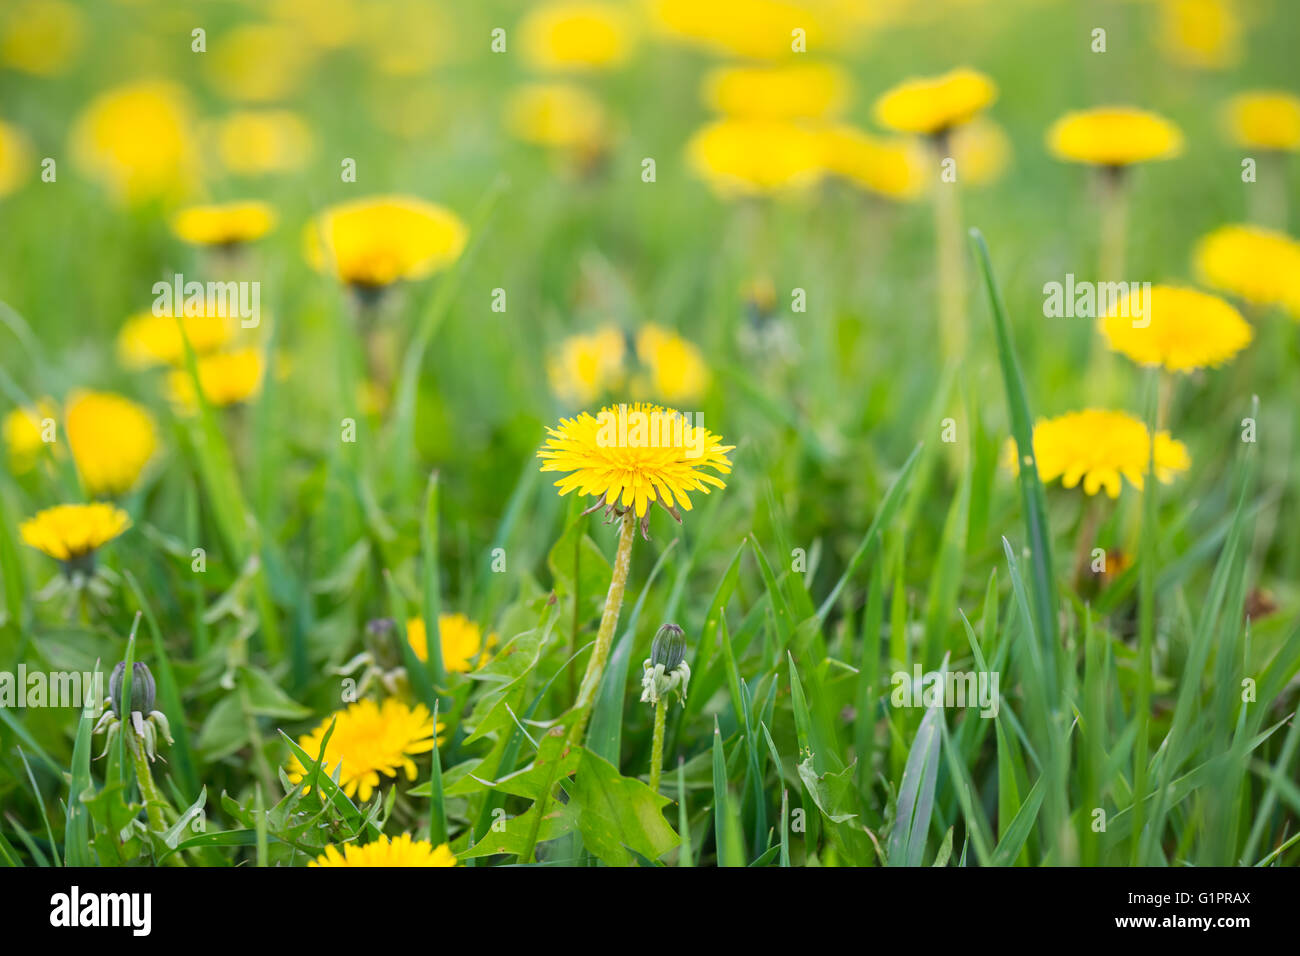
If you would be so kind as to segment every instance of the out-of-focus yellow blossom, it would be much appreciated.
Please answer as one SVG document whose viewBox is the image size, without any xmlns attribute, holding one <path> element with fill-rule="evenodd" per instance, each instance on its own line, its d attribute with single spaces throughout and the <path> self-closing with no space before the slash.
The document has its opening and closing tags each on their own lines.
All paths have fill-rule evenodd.
<svg viewBox="0 0 1300 956">
<path fill-rule="evenodd" d="M 886 127 L 900 132 L 932 135 L 941 134 L 971 120 L 995 101 L 998 93 L 997 86 L 987 75 L 968 68 L 958 68 L 942 75 L 909 79 L 895 86 L 879 97 L 875 104 L 875 118 Z"/>
<path fill-rule="evenodd" d="M 1010 140 L 1000 125 L 985 117 L 980 117 L 954 130 L 950 144 L 950 152 L 956 163 L 957 178 L 966 186 L 980 186 L 990 184 L 1001 178 L 1011 161 L 1012 149 Z"/>
<path fill-rule="evenodd" d="M 885 138 L 874 136 L 848 125 L 833 125 L 821 133 L 826 170 L 859 187 L 896 201 L 914 200 L 925 191 L 932 164 L 921 145 L 912 138 Z"/>
<path fill-rule="evenodd" d="M 5 415 L 2 426 L 4 442 L 8 452 L 11 470 L 18 475 L 31 469 L 43 450 L 51 445 L 57 438 L 57 408 L 50 398 L 40 398 L 34 405 L 14 408 Z"/>
<path fill-rule="evenodd" d="M 342 854 L 335 845 L 326 846 L 322 854 L 309 863 L 307 867 L 384 867 L 388 868 L 431 867 L 454 867 L 458 865 L 456 857 L 446 843 L 435 847 L 427 841 L 413 839 L 409 833 L 390 840 L 388 836 L 382 835 L 376 840 L 363 846 L 350 843 L 344 845 Z"/>
<path fill-rule="evenodd" d="M 841 68 L 828 62 L 768 67 L 733 66 L 715 69 L 706 76 L 703 85 L 703 100 L 711 108 L 733 118 L 774 120 L 819 119 L 839 114 L 849 102 L 852 85 L 851 77 Z"/>
<path fill-rule="evenodd" d="M 179 211 L 173 218 L 171 224 L 173 233 L 184 241 L 193 244 L 227 246 L 256 240 L 267 234 L 275 226 L 276 216 L 270 204 L 258 201 L 236 201 L 224 203 L 190 206 Z"/>
<path fill-rule="evenodd" d="M 1052 125 L 1047 134 L 1047 143 L 1052 153 L 1060 159 L 1103 166 L 1120 167 L 1141 162 L 1173 158 L 1181 152 L 1183 139 L 1180 129 L 1170 121 L 1152 112 L 1128 107 L 1100 107 L 1066 114 Z"/>
<path fill-rule="evenodd" d="M 646 374 L 635 378 L 629 387 L 633 395 L 643 395 L 657 402 L 680 404 L 700 399 L 707 387 L 709 380 L 709 370 L 698 348 L 675 333 L 653 324 L 646 324 L 639 329 L 636 336 L 636 357 Z"/>
<path fill-rule="evenodd" d="M 612 3 L 562 0 L 535 5 L 525 16 L 518 27 L 520 45 L 525 61 L 536 69 L 551 71 L 575 71 L 605 69 L 619 65 L 627 59 L 633 46 L 633 26 L 626 6 Z"/>
<path fill-rule="evenodd" d="M 85 18 L 77 7 L 63 0 L 15 0 L 0 18 L 0 65 L 38 76 L 57 75 L 65 71 L 84 44 Z"/>
<path fill-rule="evenodd" d="M 490 635 L 485 643 L 478 625 L 461 613 L 439 615 L 439 635 L 444 667 L 449 672 L 464 673 L 470 671 L 482 652 L 485 656 L 477 662 L 481 665 L 486 661 L 486 649 L 496 643 L 496 634 Z M 427 631 L 423 618 L 416 617 L 408 620 L 406 627 L 408 641 L 416 655 L 422 661 L 427 661 L 428 655 Z"/>
<path fill-rule="evenodd" d="M 403 770 L 408 780 L 415 781 L 417 770 L 412 757 L 427 753 L 434 748 L 435 725 L 432 716 L 423 704 L 411 706 L 393 698 L 385 699 L 381 705 L 365 697 L 327 718 L 309 734 L 298 739 L 299 747 L 314 760 L 318 757 L 327 731 L 334 725 L 321 764 L 322 772 L 328 776 L 338 773 L 339 784 L 346 795 L 367 803 L 384 778 L 394 778 Z M 295 755 L 289 762 L 286 776 L 296 785 L 308 777 L 308 771 Z"/>
<path fill-rule="evenodd" d="M 11 125 L 0 121 L 0 197 L 6 196 L 17 189 L 33 170 L 33 152 L 30 142 L 22 131 Z"/>
<path fill-rule="evenodd" d="M 459 257 L 467 241 L 468 232 L 463 222 L 451 210 L 415 197 L 397 195 L 365 198 L 343 203 L 326 209 L 305 230 L 305 252 L 309 263 L 319 271 L 334 274 L 343 282 L 360 287 L 382 287 L 397 281 L 423 278 L 447 266 Z"/>
<path fill-rule="evenodd" d="M 624 334 L 615 326 L 608 326 L 588 334 L 578 334 L 566 338 L 548 361 L 547 370 L 551 388 L 559 398 L 574 405 L 587 405 L 613 390 L 621 380 L 626 347 Z"/>
<path fill-rule="evenodd" d="M 66 504 L 43 510 L 20 525 L 20 536 L 26 544 L 61 562 L 75 562 L 88 556 L 104 544 L 117 537 L 130 527 L 131 521 L 126 513 L 113 505 L 104 503 Z"/>
<path fill-rule="evenodd" d="M 1224 119 L 1233 142 L 1242 147 L 1295 152 L 1300 151 L 1300 97 L 1285 91 L 1275 90 L 1254 90 L 1235 95 L 1229 102 L 1224 112 Z"/>
<path fill-rule="evenodd" d="M 288 172 L 303 168 L 310 160 L 314 150 L 314 139 L 307 123 L 297 114 L 291 111 L 270 109 L 241 111 L 230 114 L 211 128 L 216 158 L 225 169 L 237 175 L 252 176 Z"/>
<path fill-rule="evenodd" d="M 1224 69 L 1237 63 L 1241 57 L 1243 25 L 1233 0 L 1160 0 L 1160 44 L 1167 57 L 1176 64 L 1200 69 Z"/>
<path fill-rule="evenodd" d="M 1135 290 L 1126 302 L 1117 303 L 1100 321 L 1101 332 L 1112 350 L 1121 352 L 1140 365 L 1162 367 L 1170 371 L 1189 373 L 1201 368 L 1218 366 L 1228 361 L 1251 342 L 1254 331 L 1237 310 L 1220 298 L 1194 289 L 1161 285 L 1151 286 L 1149 303 L 1145 301 L 1143 290 Z M 1140 320 L 1134 318 L 1139 312 L 1146 312 Z"/>
<path fill-rule="evenodd" d="M 363 7 L 370 6 L 363 0 L 268 0 L 268 14 L 321 49 L 331 50 L 343 47 L 354 41 L 360 34 L 364 20 Z"/>
<path fill-rule="evenodd" d="M 78 390 L 68 398 L 65 407 L 65 431 L 70 451 L 85 491 L 91 496 L 124 494 L 134 486 L 158 449 L 158 431 L 152 416 L 141 406 L 123 396 L 108 392 Z"/>
<path fill-rule="evenodd" d="M 1039 477 L 1045 483 L 1061 478 L 1063 487 L 1073 488 L 1082 483 L 1085 494 L 1094 495 L 1104 488 L 1109 497 L 1117 498 L 1121 489 L 1121 477 L 1140 490 L 1148 469 L 1152 444 L 1149 431 L 1142 421 L 1123 411 L 1089 409 L 1039 421 L 1034 427 L 1032 441 Z M 1167 431 L 1157 431 L 1154 442 L 1156 476 L 1161 483 L 1169 484 L 1176 475 L 1190 468 L 1190 459 L 1184 443 L 1173 439 Z M 1014 440 L 1009 440 L 1004 460 L 1014 473 L 1021 464 Z"/>
<path fill-rule="evenodd" d="M 233 336 L 233 322 L 231 317 L 223 315 L 188 315 L 180 319 L 168 314 L 156 315 L 150 310 L 133 315 L 125 322 L 118 334 L 117 345 L 119 359 L 125 367 L 135 370 L 167 365 L 178 366 L 183 363 L 185 354 L 181 328 L 195 353 L 200 356 L 226 346 Z"/>
<path fill-rule="evenodd" d="M 580 86 L 564 83 L 546 83 L 521 86 L 512 92 L 506 104 L 505 119 L 507 127 L 512 134 L 523 141 L 549 147 L 594 151 L 603 147 L 609 139 L 609 123 L 606 112 L 598 99 Z"/>
<path fill-rule="evenodd" d="M 646 0 L 651 21 L 663 34 L 716 53 L 761 59 L 776 59 L 796 54 L 795 44 L 801 42 L 802 51 L 826 49 L 835 37 L 834 23 L 828 11 L 810 3 L 791 2 L 787 0 Z"/>
<path fill-rule="evenodd" d="M 371 108 L 375 122 L 382 130 L 414 143 L 435 134 L 447 123 L 445 86 L 434 81 L 411 80 L 407 78 L 391 78 L 378 83 L 370 94 Z"/>
<path fill-rule="evenodd" d="M 197 362 L 198 378 L 203 395 L 211 405 L 219 408 L 246 402 L 260 393 L 266 363 L 260 349 L 249 347 L 228 352 L 216 352 L 200 357 Z M 175 369 L 167 375 L 168 397 L 184 412 L 191 413 L 198 407 L 192 378 L 188 369 Z"/>
<path fill-rule="evenodd" d="M 1193 252 L 1194 269 L 1201 282 L 1215 289 L 1229 293 L 1255 306 L 1290 305 L 1300 296 L 1300 242 L 1283 233 L 1252 225 L 1234 224 L 1221 227 L 1202 238 Z"/>
<path fill-rule="evenodd" d="M 705 126 L 693 136 L 687 146 L 688 161 L 696 173 L 724 198 L 777 193 L 805 188 L 816 183 L 823 173 L 823 146 L 819 136 L 805 127 L 793 123 L 725 119 Z"/>
<path fill-rule="evenodd" d="M 189 104 L 183 90 L 167 81 L 145 80 L 110 89 L 94 98 L 78 117 L 72 129 L 70 142 L 73 159 L 86 173 L 106 186 L 116 197 L 132 204 L 158 198 L 175 198 L 191 187 L 196 178 L 197 158 Z"/>
<path fill-rule="evenodd" d="M 455 24 L 444 9 L 425 0 L 368 0 L 365 7 L 365 28 L 363 32 L 363 43 L 374 66 L 381 73 L 388 76 L 411 77 L 427 73 L 448 60 L 455 45 Z"/>
<path fill-rule="evenodd" d="M 254 23 L 236 27 L 211 39 L 205 58 L 208 79 L 215 92 L 233 101 L 253 103 L 269 103 L 282 100 L 294 93 L 301 87 L 314 60 L 315 53 L 299 30 L 277 23 Z"/>
</svg>

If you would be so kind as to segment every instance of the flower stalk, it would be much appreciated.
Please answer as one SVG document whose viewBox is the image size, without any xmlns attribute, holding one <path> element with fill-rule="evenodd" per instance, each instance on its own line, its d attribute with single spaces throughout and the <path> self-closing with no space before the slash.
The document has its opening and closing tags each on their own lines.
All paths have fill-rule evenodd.
<svg viewBox="0 0 1300 956">
<path fill-rule="evenodd" d="M 964 355 L 966 341 L 963 241 L 959 193 L 957 183 L 940 182 L 935 190 L 933 209 L 937 259 L 938 306 L 940 339 L 945 359 Z M 936 157 L 941 164 L 948 156 L 950 140 L 948 134 L 936 135 L 932 141 Z"/>
<path fill-rule="evenodd" d="M 667 704 L 667 697 L 661 697 L 655 704 L 652 744 L 651 764 L 649 775 L 649 786 L 651 790 L 658 791 L 663 761 L 663 749 L 665 733 Z"/>
</svg>

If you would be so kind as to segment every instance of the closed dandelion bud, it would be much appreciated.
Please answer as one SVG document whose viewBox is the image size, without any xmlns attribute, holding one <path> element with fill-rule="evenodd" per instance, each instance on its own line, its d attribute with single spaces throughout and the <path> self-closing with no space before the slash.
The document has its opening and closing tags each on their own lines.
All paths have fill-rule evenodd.
<svg viewBox="0 0 1300 956">
<path fill-rule="evenodd" d="M 109 682 L 109 694 L 114 713 L 120 718 L 127 712 L 138 712 L 147 715 L 154 711 L 156 688 L 154 679 L 149 669 L 144 663 L 134 662 L 131 683 L 131 707 L 123 708 L 122 693 L 124 680 L 125 662 L 119 662 L 112 671 Z"/>
<path fill-rule="evenodd" d="M 689 665 L 685 661 L 686 642 L 683 631 L 679 626 L 670 623 L 662 626 L 653 640 L 650 657 L 644 660 L 641 701 L 656 704 L 670 692 L 676 690 L 684 704 L 690 673 Z"/>
</svg>

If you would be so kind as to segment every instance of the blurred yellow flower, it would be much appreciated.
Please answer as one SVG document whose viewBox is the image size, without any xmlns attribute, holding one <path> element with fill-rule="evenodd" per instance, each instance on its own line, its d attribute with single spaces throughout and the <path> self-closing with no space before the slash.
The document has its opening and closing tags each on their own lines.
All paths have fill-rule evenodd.
<svg viewBox="0 0 1300 956">
<path fill-rule="evenodd" d="M 1234 65 L 1240 58 L 1243 26 L 1233 0 L 1160 0 L 1160 45 L 1166 56 L 1175 64 L 1202 69 L 1222 69 Z"/>
<path fill-rule="evenodd" d="M 0 121 L 0 197 L 4 197 L 17 189 L 33 170 L 33 153 L 31 145 L 25 134 L 16 127 Z"/>
<path fill-rule="evenodd" d="M 834 39 L 835 29 L 827 10 L 811 3 L 791 2 L 787 0 L 645 0 L 651 21 L 662 34 L 716 53 L 761 59 L 775 59 L 810 50 L 825 49 Z"/>
<path fill-rule="evenodd" d="M 1104 488 L 1109 498 L 1119 497 L 1122 476 L 1138 489 L 1142 488 L 1150 460 L 1150 434 L 1142 420 L 1122 411 L 1088 409 L 1038 421 L 1033 429 L 1032 444 L 1040 479 L 1047 483 L 1061 477 L 1063 487 L 1073 488 L 1082 483 L 1085 494 L 1094 495 Z M 1167 485 L 1176 475 L 1191 467 L 1185 444 L 1172 438 L 1167 431 L 1157 431 L 1154 443 L 1156 477 Z M 1008 441 L 1005 462 L 1015 473 L 1021 463 L 1013 438 Z"/>
<path fill-rule="evenodd" d="M 210 84 L 217 93 L 231 100 L 253 103 L 268 103 L 282 100 L 299 90 L 316 55 L 299 29 L 281 23 L 253 23 L 238 26 L 213 38 L 204 59 Z"/>
<path fill-rule="evenodd" d="M 133 204 L 158 198 L 175 198 L 194 183 L 197 165 L 189 104 L 183 90 L 169 82 L 146 80 L 114 88 L 95 97 L 74 122 L 69 141 L 74 161 L 90 176 L 105 186 L 119 199 Z"/>
<path fill-rule="evenodd" d="M 1133 317 L 1143 310 L 1143 292 L 1139 289 L 1132 293 L 1128 302 L 1118 303 L 1100 321 L 1100 327 L 1110 349 L 1123 353 L 1142 366 L 1161 366 L 1170 371 L 1189 373 L 1197 369 L 1218 366 L 1228 361 L 1251 342 L 1254 331 L 1234 307 L 1218 297 L 1189 288 L 1155 285 L 1150 289 L 1149 311 L 1140 320 Z"/>
<path fill-rule="evenodd" d="M 47 76 L 60 74 L 66 69 L 83 46 L 85 31 L 85 18 L 77 7 L 62 0 L 14 0 L 0 20 L 0 64 L 32 75 Z"/>
<path fill-rule="evenodd" d="M 602 148 L 609 138 L 609 124 L 605 110 L 598 99 L 580 86 L 564 83 L 522 85 L 510 94 L 505 111 L 506 126 L 512 134 L 522 141 L 544 146 L 594 151 Z"/>
<path fill-rule="evenodd" d="M 200 387 L 208 403 L 216 407 L 224 407 L 246 402 L 260 393 L 266 363 L 260 349 L 249 347 L 227 352 L 216 352 L 198 357 L 197 368 Z M 182 410 L 191 412 L 198 407 L 191 374 L 187 369 L 175 369 L 167 375 L 168 398 Z"/>
<path fill-rule="evenodd" d="M 11 470 L 18 475 L 30 470 L 43 450 L 51 446 L 57 437 L 57 408 L 50 398 L 41 398 L 33 405 L 14 408 L 4 416 L 2 428 L 4 441 L 8 452 Z"/>
<path fill-rule="evenodd" d="M 182 365 L 185 353 L 181 327 L 183 322 L 184 334 L 195 353 L 200 356 L 226 345 L 233 337 L 233 323 L 228 316 L 194 315 L 178 319 L 172 315 L 156 315 L 148 310 L 134 315 L 125 322 L 118 335 L 117 346 L 119 359 L 126 368 L 135 370 L 166 365 Z"/>
<path fill-rule="evenodd" d="M 971 186 L 987 185 L 999 179 L 1010 164 L 1012 151 L 1010 140 L 1000 125 L 985 117 L 980 117 L 958 128 L 952 134 L 950 146 L 951 154 L 956 163 L 957 177 L 964 185 Z"/>
<path fill-rule="evenodd" d="M 131 489 L 158 450 L 158 433 L 153 418 L 143 407 L 124 397 L 113 393 L 79 389 L 68 398 L 65 408 L 65 426 L 68 445 L 85 491 L 91 496 L 123 494 Z"/>
<path fill-rule="evenodd" d="M 269 15 L 319 48 L 329 50 L 341 48 L 354 41 L 360 34 L 363 22 L 363 10 L 358 0 L 267 0 Z"/>
<path fill-rule="evenodd" d="M 705 76 L 702 90 L 704 102 L 711 108 L 732 118 L 768 120 L 819 119 L 839 114 L 850 101 L 852 81 L 846 71 L 837 65 L 824 63 L 765 67 L 735 66 L 716 68 Z"/>
<path fill-rule="evenodd" d="M 363 44 L 375 69 L 386 76 L 413 77 L 427 73 L 448 59 L 456 44 L 455 22 L 442 7 L 425 0 L 367 0 L 365 10 Z"/>
<path fill-rule="evenodd" d="M 621 381 L 626 344 L 625 335 L 615 326 L 607 326 L 589 334 L 576 334 L 565 339 L 550 357 L 547 364 L 548 378 L 552 389 L 558 398 L 575 405 L 589 404 L 609 392 Z"/>
<path fill-rule="evenodd" d="M 556 71 L 601 69 L 617 66 L 628 58 L 633 42 L 633 28 L 626 7 L 614 3 L 562 0 L 535 5 L 525 16 L 519 26 L 520 45 L 525 61 L 535 69 Z"/>
<path fill-rule="evenodd" d="M 938 76 L 908 79 L 892 88 L 878 98 L 875 104 L 875 117 L 883 126 L 900 132 L 932 135 L 941 134 L 971 120 L 995 101 L 998 94 L 997 86 L 987 75 L 968 68 L 959 68 Z"/>
<path fill-rule="evenodd" d="M 258 201 L 235 201 L 225 203 L 189 206 L 179 211 L 173 218 L 171 224 L 173 233 L 185 242 L 202 245 L 228 246 L 255 240 L 267 234 L 275 226 L 276 216 L 270 204 Z"/>
<path fill-rule="evenodd" d="M 848 125 L 832 125 L 821 133 L 825 167 L 828 172 L 843 178 L 858 187 L 896 201 L 914 200 L 924 192 L 932 165 L 920 144 L 912 138 L 884 138 L 875 136 Z"/>
<path fill-rule="evenodd" d="M 574 418 L 562 419 L 556 428 L 546 428 L 550 437 L 536 455 L 543 460 L 540 471 L 568 473 L 553 483 L 562 497 L 573 491 L 598 499 L 589 511 L 600 508 L 619 513 L 631 511 L 644 523 L 650 506 L 657 503 L 680 522 L 680 510 L 693 510 L 688 492 L 710 493 L 712 487 L 725 488 L 725 482 L 704 468 L 725 475 L 732 470 L 726 454 L 736 446 L 722 446 L 720 437 L 695 424 L 674 409 L 641 403 L 604 407 L 596 417 L 585 411 Z"/>
<path fill-rule="evenodd" d="M 1224 112 L 1224 118 L 1233 142 L 1242 147 L 1300 152 L 1300 97 L 1285 91 L 1255 90 L 1236 95 L 1229 102 Z"/>
<path fill-rule="evenodd" d="M 75 562 L 88 556 L 104 544 L 117 537 L 130 527 L 131 523 L 127 513 L 109 503 L 65 504 L 43 510 L 20 525 L 20 535 L 24 543 L 61 562 Z"/>
<path fill-rule="evenodd" d="M 1063 160 L 1115 167 L 1120 167 L 1141 162 L 1172 158 L 1181 152 L 1183 140 L 1180 129 L 1168 120 L 1154 113 L 1129 107 L 1100 107 L 1068 113 L 1057 120 L 1048 131 L 1047 142 L 1052 154 Z"/>
<path fill-rule="evenodd" d="M 332 777 L 337 771 L 339 785 L 349 798 L 356 797 L 367 803 L 381 783 L 381 777 L 394 778 L 403 769 L 408 780 L 416 780 L 417 769 L 412 757 L 431 751 L 434 746 L 434 721 L 428 709 L 420 704 L 411 706 L 390 697 L 380 705 L 365 697 L 322 721 L 311 733 L 299 738 L 298 745 L 314 762 L 320 754 L 322 742 L 332 722 L 335 726 L 321 761 L 321 772 Z M 287 778 L 294 784 L 301 783 L 309 774 L 297 756 L 292 756 L 287 767 Z"/>
<path fill-rule="evenodd" d="M 629 389 L 635 394 L 645 394 L 657 401 L 679 404 L 694 401 L 702 396 L 709 383 L 709 370 L 698 348 L 675 333 L 653 324 L 645 324 L 636 333 L 636 351 L 638 362 L 647 371 L 643 381 L 633 380 Z"/>
<path fill-rule="evenodd" d="M 446 843 L 435 847 L 427 841 L 413 839 L 410 834 L 404 834 L 394 839 L 382 834 L 376 841 L 360 846 L 350 843 L 344 845 L 342 854 L 335 845 L 326 846 L 323 853 L 310 863 L 308 867 L 453 867 L 458 865 L 456 857 Z"/>
<path fill-rule="evenodd" d="M 314 140 L 309 127 L 299 115 L 290 110 L 243 110 L 230 114 L 212 127 L 215 156 L 225 169 L 237 175 L 253 176 L 294 171 L 302 168 L 309 162 L 314 150 Z"/>
<path fill-rule="evenodd" d="M 450 210 L 416 197 L 396 195 L 357 199 L 328 208 L 306 227 L 305 252 L 308 262 L 320 272 L 333 274 L 345 283 L 364 288 L 379 288 L 397 281 L 423 278 L 453 263 L 464 249 L 468 236 L 464 223 Z"/>
<path fill-rule="evenodd" d="M 774 193 L 804 188 L 817 183 L 823 172 L 823 150 L 820 138 L 807 128 L 793 123 L 724 119 L 708 125 L 696 132 L 687 145 L 687 158 L 693 170 L 723 198 Z"/>
<path fill-rule="evenodd" d="M 1222 227 L 1200 239 L 1193 253 L 1194 268 L 1200 281 L 1213 288 L 1234 295 L 1252 305 L 1290 305 L 1300 293 L 1300 242 L 1285 234 L 1253 225 L 1235 224 Z"/>
<path fill-rule="evenodd" d="M 477 663 L 482 664 L 486 659 L 486 648 L 495 642 L 495 635 L 490 635 L 485 646 L 479 626 L 462 613 L 439 615 L 439 635 L 444 667 L 449 672 L 468 673 L 475 665 L 475 660 L 482 651 L 485 657 Z M 423 618 L 417 617 L 407 620 L 406 630 L 408 641 L 420 661 L 426 661 L 428 657 L 427 632 Z"/>
</svg>

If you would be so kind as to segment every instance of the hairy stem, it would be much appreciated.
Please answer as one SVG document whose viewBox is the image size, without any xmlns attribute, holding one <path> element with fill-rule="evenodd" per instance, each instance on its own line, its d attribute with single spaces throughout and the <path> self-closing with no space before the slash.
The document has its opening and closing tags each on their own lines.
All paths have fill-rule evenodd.
<svg viewBox="0 0 1300 956">
<path fill-rule="evenodd" d="M 649 785 L 651 789 L 657 792 L 659 787 L 663 757 L 663 751 L 667 705 L 666 695 L 660 697 L 656 704 L 655 709 L 651 762 L 649 778 Z"/>
</svg>

